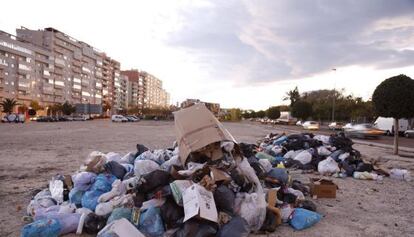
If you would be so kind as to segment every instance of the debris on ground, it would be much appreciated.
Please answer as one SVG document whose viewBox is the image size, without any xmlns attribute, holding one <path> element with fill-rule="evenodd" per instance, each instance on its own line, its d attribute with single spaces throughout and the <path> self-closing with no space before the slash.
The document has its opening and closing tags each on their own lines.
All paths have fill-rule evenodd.
<svg viewBox="0 0 414 237">
<path fill-rule="evenodd" d="M 342 134 L 325 136 L 308 133 L 286 135 L 282 134 L 270 134 L 256 144 L 237 143 L 233 137 L 202 103 L 174 113 L 177 139 L 171 148 L 152 150 L 138 143 L 136 152 L 131 152 L 123 156 L 113 152 L 105 153 L 95 151 L 90 154 L 77 172 L 71 176 L 56 175 L 50 180 L 48 188 L 36 193 L 27 207 L 27 215 L 23 218 L 31 222 L 23 226 L 21 237 L 56 236 L 71 233 L 79 234 L 84 233 L 100 236 L 178 236 L 246 236 L 250 233 L 266 234 L 276 231 L 279 225 L 291 225 L 295 231 L 312 227 L 324 218 L 311 198 L 335 198 L 338 187 L 329 177 L 316 179 L 302 180 L 293 179 L 291 174 L 296 170 L 318 173 L 322 175 L 338 178 L 353 177 L 357 179 L 381 180 L 383 176 L 410 181 L 411 177 L 407 170 L 389 170 L 362 160 L 360 152 L 352 148 L 353 142 Z"/>
</svg>

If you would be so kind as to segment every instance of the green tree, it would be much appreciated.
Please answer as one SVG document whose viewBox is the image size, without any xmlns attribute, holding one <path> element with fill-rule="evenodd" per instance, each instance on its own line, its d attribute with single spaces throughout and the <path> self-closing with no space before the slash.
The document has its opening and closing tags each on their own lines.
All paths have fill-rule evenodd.
<svg viewBox="0 0 414 237">
<path fill-rule="evenodd" d="M 297 86 L 292 90 L 291 90 L 286 93 L 285 97 L 283 97 L 283 100 L 290 100 L 290 106 L 292 107 L 300 98 L 300 94 Z"/>
<path fill-rule="evenodd" d="M 266 114 L 268 118 L 272 119 L 276 119 L 280 117 L 280 111 L 278 106 L 271 106 L 273 107 L 269 107 L 266 111 Z"/>
<path fill-rule="evenodd" d="M 43 108 L 43 107 L 39 105 L 39 102 L 35 100 L 33 100 L 32 102 L 31 100 L 29 107 L 30 107 L 34 110 L 36 111 L 44 109 Z"/>
<path fill-rule="evenodd" d="M 68 103 L 70 102 L 66 101 L 61 107 L 61 110 L 64 115 L 70 115 L 76 111 L 76 110 L 75 106 L 74 106 Z"/>
<path fill-rule="evenodd" d="M 15 99 L 11 99 L 7 98 L 5 99 L 1 102 L 0 103 L 1 108 L 2 106 L 2 111 L 5 113 L 9 114 L 12 113 L 15 106 L 19 105 L 19 104 Z"/>
<path fill-rule="evenodd" d="M 312 115 L 312 106 L 309 102 L 303 101 L 299 100 L 301 101 L 297 101 L 293 106 L 291 112 L 292 112 L 292 116 L 296 117 L 300 119 L 305 120 Z"/>
<path fill-rule="evenodd" d="M 50 109 L 50 111 L 52 115 L 56 115 L 60 112 L 62 112 L 62 106 L 63 108 L 62 104 L 55 104 L 49 107 Z"/>
<path fill-rule="evenodd" d="M 257 112 L 256 111 L 257 118 L 262 118 L 266 116 L 266 112 L 262 110 L 261 110 Z"/>
<path fill-rule="evenodd" d="M 402 118 L 410 118 L 414 117 L 414 80 L 409 77 L 405 75 L 399 75 L 387 79 L 378 85 L 373 94 L 372 98 L 374 105 L 376 113 L 380 116 L 386 117 L 390 117 L 394 118 L 394 154 L 398 156 L 398 139 L 399 127 L 398 120 Z"/>
</svg>

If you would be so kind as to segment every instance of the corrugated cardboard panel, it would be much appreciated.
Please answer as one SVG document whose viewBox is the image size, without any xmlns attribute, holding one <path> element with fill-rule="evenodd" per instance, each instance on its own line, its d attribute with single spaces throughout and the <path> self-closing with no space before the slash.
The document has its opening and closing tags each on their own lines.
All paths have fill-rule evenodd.
<svg viewBox="0 0 414 237">
<path fill-rule="evenodd" d="M 181 110 L 174 113 L 176 134 L 177 134 L 177 140 L 179 147 L 179 153 L 182 164 L 185 164 L 187 158 L 190 153 L 206 146 L 212 143 L 225 140 L 236 142 L 234 138 L 205 106 L 206 105 L 200 103 Z"/>
</svg>

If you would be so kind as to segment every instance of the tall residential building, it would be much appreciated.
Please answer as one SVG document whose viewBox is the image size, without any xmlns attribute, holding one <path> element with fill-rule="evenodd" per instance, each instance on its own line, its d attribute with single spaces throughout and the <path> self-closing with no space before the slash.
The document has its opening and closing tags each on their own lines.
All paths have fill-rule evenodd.
<svg viewBox="0 0 414 237">
<path fill-rule="evenodd" d="M 60 88 L 61 84 L 59 81 L 55 84 L 53 76 L 54 66 L 53 56 L 52 52 L 47 49 L 25 42 L 10 34 L 0 31 L 0 100 L 4 98 L 12 98 L 16 99 L 22 104 L 28 105 L 32 100 L 37 100 L 45 104 L 54 102 L 59 99 L 59 92 L 55 92 L 55 87 Z"/>
<path fill-rule="evenodd" d="M 145 91 L 144 100 L 144 107 L 148 108 L 163 107 L 168 107 L 169 105 L 169 98 L 170 100 L 169 94 L 162 87 L 162 81 L 154 76 L 148 73 L 143 71 L 141 73 L 144 79 L 144 93 Z"/>
<path fill-rule="evenodd" d="M 16 98 L 20 104 L 28 105 L 31 101 L 36 100 L 44 107 L 67 101 L 72 104 L 109 104 L 113 113 L 133 107 L 146 108 L 165 107 L 169 106 L 169 95 L 162 87 L 162 81 L 150 74 L 142 71 L 132 70 L 121 72 L 120 62 L 109 57 L 105 53 L 54 28 L 46 28 L 42 30 L 31 30 L 23 27 L 16 30 L 17 36 L 0 31 L 0 101 L 4 98 Z"/>
<path fill-rule="evenodd" d="M 81 41 L 75 39 L 53 28 L 46 28 L 43 30 L 31 30 L 26 28 L 16 29 L 17 36 L 23 40 L 47 49 L 52 53 L 50 59 L 55 63 L 51 72 L 54 88 L 53 98 L 55 102 L 61 103 L 67 101 L 74 104 L 79 103 L 102 104 L 103 76 L 102 70 L 104 54 L 95 48 Z"/>
<path fill-rule="evenodd" d="M 145 93 L 144 82 L 144 78 L 140 73 L 138 70 L 135 69 L 131 70 L 122 71 L 121 74 L 127 76 L 128 78 L 128 106 L 131 107 L 135 107 L 141 109 L 145 108 L 144 107 L 144 99 Z"/>
</svg>

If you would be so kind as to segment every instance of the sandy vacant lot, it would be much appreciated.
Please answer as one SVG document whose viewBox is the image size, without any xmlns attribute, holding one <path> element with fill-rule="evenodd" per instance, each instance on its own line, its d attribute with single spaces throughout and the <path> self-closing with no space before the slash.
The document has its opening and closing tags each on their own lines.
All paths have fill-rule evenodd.
<svg viewBox="0 0 414 237">
<path fill-rule="evenodd" d="M 175 139 L 174 127 L 172 122 L 165 122 L 143 121 L 138 123 L 114 124 L 107 120 L 96 121 L 56 123 L 0 124 L 0 236 L 19 236 L 23 223 L 21 219 L 33 192 L 46 186 L 50 177 L 58 173 L 65 174 L 72 174 L 91 151 L 98 150 L 104 152 L 115 151 L 123 154 L 130 151 L 134 151 L 136 143 L 143 143 L 151 149 L 169 147 Z M 339 187 L 336 199 L 325 199 L 315 200 L 318 207 L 318 211 L 324 215 L 324 219 L 312 228 L 297 233 L 289 226 L 281 226 L 270 236 L 414 236 L 414 195 L 413 182 L 406 182 L 385 178 L 382 182 L 355 180 L 351 178 L 344 179 L 334 179 Z M 249 142 L 254 142 L 275 129 L 268 126 L 246 123 L 226 123 L 225 125 L 238 141 Z M 384 155 L 390 154 L 389 150 L 370 146 L 356 145 L 355 147 L 367 158 L 381 159 L 384 164 L 390 167 L 407 167 L 413 172 L 414 162 L 409 159 L 391 160 L 384 159 Z"/>
</svg>

